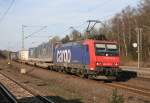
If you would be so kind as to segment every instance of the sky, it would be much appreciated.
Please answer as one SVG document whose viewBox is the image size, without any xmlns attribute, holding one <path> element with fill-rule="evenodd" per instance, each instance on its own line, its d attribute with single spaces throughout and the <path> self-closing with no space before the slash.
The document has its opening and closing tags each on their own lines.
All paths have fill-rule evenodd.
<svg viewBox="0 0 150 103">
<path fill-rule="evenodd" d="M 0 49 L 4 50 L 5 49 L 12 50 L 16 51 L 21 49 L 22 31 L 22 25 L 25 25 L 24 30 L 25 37 L 39 30 L 45 26 L 47 27 L 45 28 L 39 32 L 35 33 L 34 35 L 29 38 L 25 39 L 25 47 L 26 49 L 30 47 L 36 46 L 41 43 L 43 42 L 47 42 L 50 37 L 56 36 L 63 37 L 71 31 L 70 27 L 72 26 L 76 29 L 80 31 L 83 31 L 87 26 L 87 20 L 97 20 L 104 21 L 108 20 L 123 9 L 124 8 L 129 5 L 132 7 L 136 7 L 140 0 L 15 0 L 15 1 L 10 9 L 7 14 L 0 23 Z M 9 6 L 12 1 L 13 0 L 0 0 L 0 19 Z"/>
</svg>

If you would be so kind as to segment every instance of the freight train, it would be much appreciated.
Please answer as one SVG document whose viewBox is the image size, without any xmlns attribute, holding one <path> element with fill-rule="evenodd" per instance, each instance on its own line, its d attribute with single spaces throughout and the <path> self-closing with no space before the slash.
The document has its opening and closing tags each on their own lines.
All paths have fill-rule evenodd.
<svg viewBox="0 0 150 103">
<path fill-rule="evenodd" d="M 23 61 L 26 63 L 31 64 L 37 66 L 42 66 L 51 70 L 55 70 L 55 71 L 71 73 L 78 75 L 82 77 L 95 78 L 100 76 L 111 77 L 117 77 L 118 73 L 120 70 L 119 66 L 120 64 L 120 59 L 118 50 L 117 43 L 116 41 L 98 40 L 92 40 L 88 39 L 86 40 L 79 41 L 73 42 L 69 42 L 64 44 L 58 43 L 54 43 L 50 41 L 47 43 L 42 44 L 37 47 L 31 48 L 30 47 L 28 51 L 20 51 L 19 55 L 20 55 L 19 59 Z"/>
</svg>

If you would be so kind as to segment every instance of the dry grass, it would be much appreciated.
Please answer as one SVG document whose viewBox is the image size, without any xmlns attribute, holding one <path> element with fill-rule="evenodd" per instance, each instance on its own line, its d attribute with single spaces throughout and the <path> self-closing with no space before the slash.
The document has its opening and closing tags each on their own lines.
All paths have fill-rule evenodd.
<svg viewBox="0 0 150 103">
<path fill-rule="evenodd" d="M 121 57 L 121 65 L 124 66 L 137 66 L 138 65 L 138 61 L 136 60 L 134 60 L 129 57 Z M 140 63 L 142 67 L 145 67 L 150 68 L 150 61 L 141 61 Z"/>
</svg>

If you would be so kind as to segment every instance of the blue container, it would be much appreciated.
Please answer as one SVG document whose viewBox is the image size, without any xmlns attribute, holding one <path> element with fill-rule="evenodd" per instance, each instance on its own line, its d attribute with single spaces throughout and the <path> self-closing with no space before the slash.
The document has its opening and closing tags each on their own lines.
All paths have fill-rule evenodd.
<svg viewBox="0 0 150 103">
<path fill-rule="evenodd" d="M 54 63 L 61 63 L 76 64 L 82 64 L 86 65 L 90 63 L 89 50 L 87 45 L 84 45 L 80 43 L 66 43 L 68 44 L 64 44 L 55 48 L 54 53 L 54 59 L 53 57 Z"/>
<path fill-rule="evenodd" d="M 35 58 L 34 53 L 35 48 L 29 48 L 29 58 Z"/>
</svg>

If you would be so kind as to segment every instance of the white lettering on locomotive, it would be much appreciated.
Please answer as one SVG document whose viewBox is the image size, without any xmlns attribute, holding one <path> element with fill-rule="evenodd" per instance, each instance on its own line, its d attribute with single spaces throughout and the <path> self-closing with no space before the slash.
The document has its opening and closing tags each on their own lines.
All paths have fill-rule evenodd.
<svg viewBox="0 0 150 103">
<path fill-rule="evenodd" d="M 57 59 L 56 57 L 57 61 L 58 62 L 63 62 L 70 63 L 71 59 L 71 53 L 70 49 L 66 50 L 67 49 L 63 50 L 58 50 L 57 53 Z"/>
</svg>

